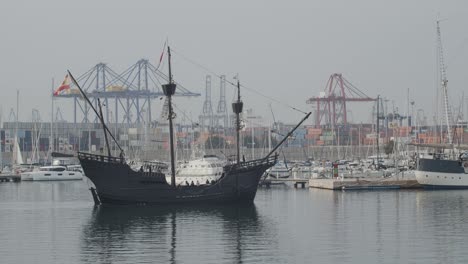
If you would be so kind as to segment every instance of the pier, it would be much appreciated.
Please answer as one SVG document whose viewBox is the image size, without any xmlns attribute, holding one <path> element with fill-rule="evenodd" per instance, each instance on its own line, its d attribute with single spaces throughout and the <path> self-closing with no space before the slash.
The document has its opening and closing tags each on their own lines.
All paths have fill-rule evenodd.
<svg viewBox="0 0 468 264">
<path fill-rule="evenodd" d="M 390 189 L 417 189 L 423 187 L 414 179 L 399 179 L 394 177 L 386 178 L 379 178 L 373 177 L 371 178 L 348 178 L 340 179 L 342 178 L 326 179 L 310 179 L 308 182 L 310 188 L 316 188 L 334 190 L 367 190 Z"/>
<path fill-rule="evenodd" d="M 19 182 L 21 181 L 21 177 L 20 175 L 12 174 L 8 174 L 4 175 L 0 175 L 0 182 Z"/>
<path fill-rule="evenodd" d="M 310 181 L 307 179 L 300 179 L 286 178 L 284 179 L 269 179 L 262 181 L 259 183 L 260 187 L 263 187 L 264 186 L 268 188 L 272 185 L 277 184 L 285 183 L 289 182 L 293 183 L 294 187 L 294 188 L 298 188 L 300 186 L 301 188 L 305 188 L 306 184 Z"/>
</svg>

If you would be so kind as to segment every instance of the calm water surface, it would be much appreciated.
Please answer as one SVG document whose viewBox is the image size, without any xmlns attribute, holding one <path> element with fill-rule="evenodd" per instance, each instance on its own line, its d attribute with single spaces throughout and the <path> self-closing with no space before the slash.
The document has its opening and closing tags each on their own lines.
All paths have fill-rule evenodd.
<svg viewBox="0 0 468 264">
<path fill-rule="evenodd" d="M 0 184 L 0 263 L 341 263 L 468 263 L 468 191 L 422 191 L 340 192 L 312 189 L 295 189 L 285 186 L 259 190 L 254 206 L 242 207 L 141 207 L 103 206 L 95 208 L 85 182 L 29 182 Z"/>
</svg>

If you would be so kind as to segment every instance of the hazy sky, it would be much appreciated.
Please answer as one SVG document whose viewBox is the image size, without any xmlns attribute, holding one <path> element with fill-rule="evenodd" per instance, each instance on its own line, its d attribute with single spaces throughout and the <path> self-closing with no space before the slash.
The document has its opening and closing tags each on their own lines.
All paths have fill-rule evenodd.
<svg viewBox="0 0 468 264">
<path fill-rule="evenodd" d="M 0 10 L 0 104 L 3 110 L 3 120 L 7 119 L 11 107 L 15 107 L 16 89 L 20 89 L 20 120 L 31 120 L 31 108 L 39 108 L 43 120 L 50 120 L 50 100 L 51 78 L 55 77 L 57 85 L 63 78 L 68 68 L 79 75 L 97 63 L 104 62 L 119 73 L 141 58 L 147 58 L 156 64 L 165 39 L 169 38 L 171 46 L 188 57 L 221 74 L 226 74 L 230 79 L 238 72 L 243 84 L 302 109 L 310 111 L 310 105 L 304 104 L 307 98 L 318 95 L 333 72 L 341 73 L 356 86 L 373 98 L 378 94 L 395 101 L 396 105 L 406 110 L 406 90 L 410 87 L 412 100 L 430 116 L 435 97 L 436 63 L 436 18 L 444 18 L 442 30 L 452 104 L 457 106 L 468 81 L 468 2 L 460 0 L 369 0 L 263 1 L 242 0 L 230 1 L 97 1 L 83 0 L 79 1 L 47 0 L 39 1 L 3 0 Z M 174 56 L 174 78 L 192 91 L 203 93 L 206 72 Z M 243 93 L 247 109 L 254 105 L 259 113 L 269 118 L 268 100 L 247 91 Z M 369 121 L 371 104 L 365 107 L 351 106 L 351 119 L 357 121 Z M 176 101 L 195 116 L 199 114 L 203 102 L 202 98 Z M 281 119 L 291 121 L 301 118 L 298 113 L 273 103 L 275 114 Z M 70 101 L 63 99 L 58 102 L 71 121 Z M 233 90 L 229 85 L 227 89 L 228 102 L 232 100 Z M 218 96 L 214 91 L 214 106 Z M 155 105 L 155 113 L 160 106 Z"/>
</svg>

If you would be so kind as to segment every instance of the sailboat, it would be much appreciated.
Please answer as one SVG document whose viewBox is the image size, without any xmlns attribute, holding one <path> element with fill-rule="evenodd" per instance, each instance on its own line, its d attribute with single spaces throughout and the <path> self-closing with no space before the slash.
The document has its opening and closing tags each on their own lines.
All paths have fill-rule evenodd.
<svg viewBox="0 0 468 264">
<path fill-rule="evenodd" d="M 12 168 L 14 173 L 19 175 L 20 174 L 23 172 L 27 171 L 28 169 L 24 164 L 23 158 L 22 155 L 19 144 L 19 140 L 17 136 L 15 135 L 14 141 L 13 152 L 13 156 L 12 158 L 13 164 Z"/>
<path fill-rule="evenodd" d="M 438 49 L 439 55 L 439 62 L 441 73 L 441 84 L 443 99 L 448 142 L 447 144 L 414 144 L 418 147 L 423 147 L 435 150 L 431 153 L 433 157 L 429 158 L 418 157 L 417 161 L 415 175 L 418 183 L 428 188 L 447 188 L 452 189 L 461 188 L 468 189 L 468 146 L 454 145 L 452 137 L 450 108 L 448 100 L 448 96 L 446 71 L 443 59 L 443 54 L 439 20 L 437 22 Z"/>
<path fill-rule="evenodd" d="M 231 105 L 236 116 L 237 162 L 224 165 L 220 176 L 207 184 L 195 185 L 176 184 L 176 172 L 173 125 L 174 114 L 171 100 L 176 90 L 176 85 L 172 79 L 171 66 L 171 51 L 168 45 L 167 50 L 168 57 L 169 83 L 162 86 L 163 90 L 168 102 L 168 113 L 170 148 L 170 183 L 166 179 L 166 172 L 163 167 L 157 164 L 145 163 L 137 171 L 128 166 L 122 151 L 120 157 L 113 157 L 110 152 L 107 135 L 111 136 L 117 144 L 116 140 L 105 124 L 102 117 L 90 102 L 85 93 L 81 89 L 71 73 L 69 73 L 74 83 L 79 89 L 85 99 L 99 118 L 103 128 L 109 155 L 97 155 L 88 153 L 78 152 L 78 156 L 85 174 L 95 186 L 90 188 L 95 204 L 141 204 L 146 205 L 199 203 L 197 204 L 216 203 L 252 203 L 255 197 L 260 180 L 265 171 L 276 163 L 278 155 L 274 152 L 286 139 L 280 142 L 280 144 L 264 157 L 256 160 L 240 161 L 240 151 L 239 138 L 241 127 L 240 114 L 244 108 L 240 96 L 240 85 L 238 80 L 237 85 L 238 92 L 237 101 Z M 309 112 L 296 128 L 310 116 Z"/>
<path fill-rule="evenodd" d="M 18 141 L 18 137 L 16 136 L 15 135 L 14 145 L 13 156 L 14 164 L 18 166 L 24 163 L 21 151 L 19 145 Z"/>
</svg>

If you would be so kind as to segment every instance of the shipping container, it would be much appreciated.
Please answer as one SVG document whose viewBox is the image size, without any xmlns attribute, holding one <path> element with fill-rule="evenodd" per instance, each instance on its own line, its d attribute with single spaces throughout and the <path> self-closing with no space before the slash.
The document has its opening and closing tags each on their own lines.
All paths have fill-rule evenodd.
<svg viewBox="0 0 468 264">
<path fill-rule="evenodd" d="M 320 134 L 322 133 L 322 129 L 318 128 L 308 128 L 307 131 L 308 134 L 316 134 L 314 135 Z"/>
</svg>

